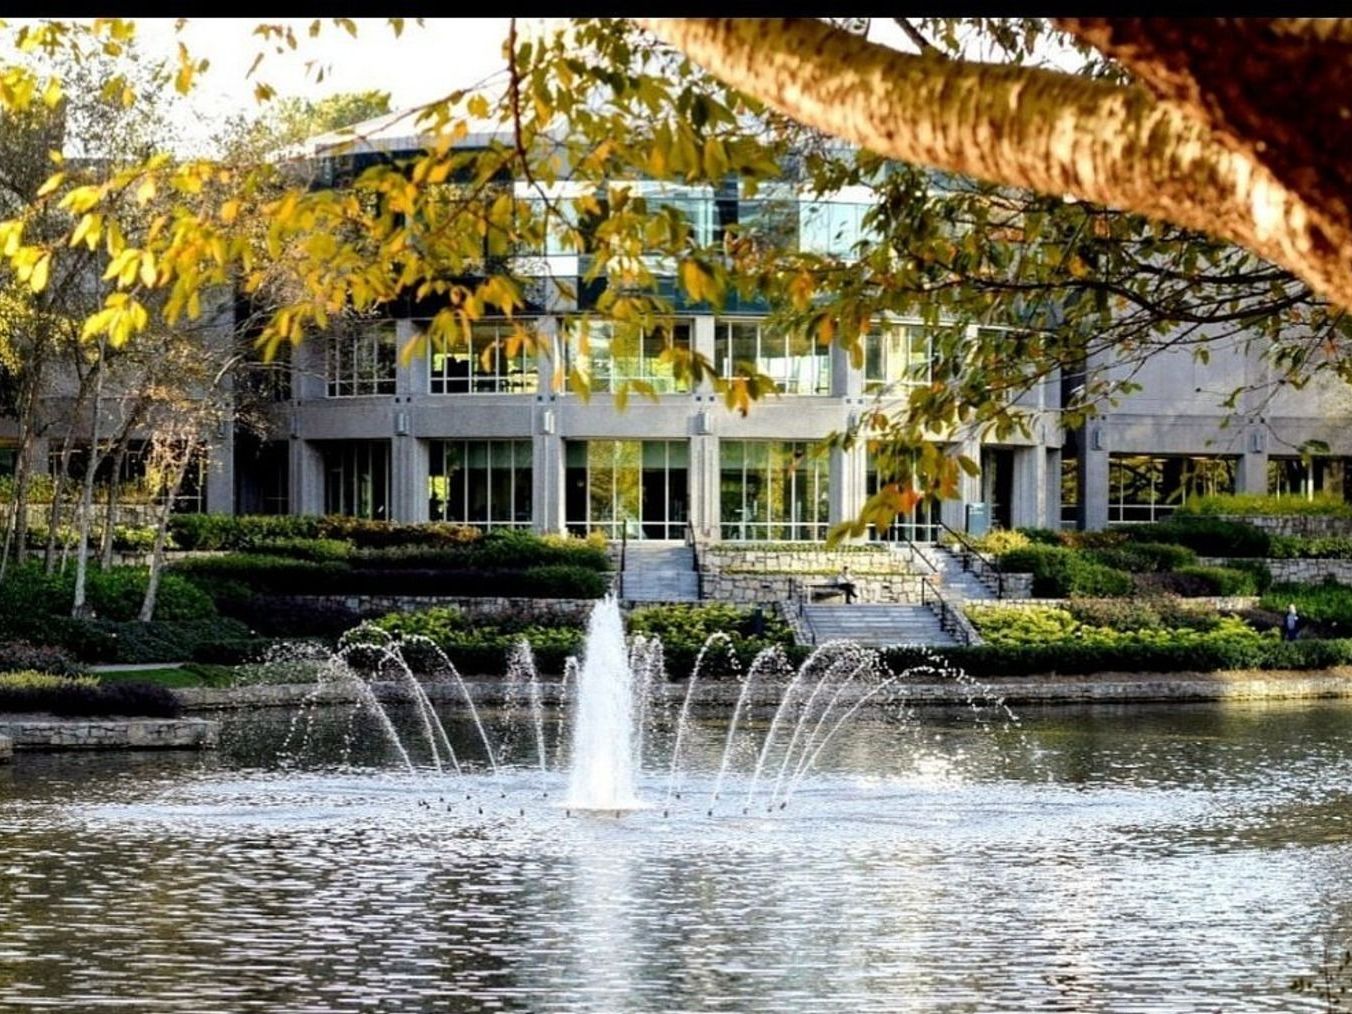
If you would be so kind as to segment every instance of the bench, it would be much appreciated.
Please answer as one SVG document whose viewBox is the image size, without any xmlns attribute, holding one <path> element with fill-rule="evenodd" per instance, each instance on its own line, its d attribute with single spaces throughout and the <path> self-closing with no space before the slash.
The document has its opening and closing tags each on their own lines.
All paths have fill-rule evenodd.
<svg viewBox="0 0 1352 1014">
<path fill-rule="evenodd" d="M 844 589 L 833 582 L 807 585 L 811 601 L 819 601 L 836 597 L 844 597 Z"/>
</svg>

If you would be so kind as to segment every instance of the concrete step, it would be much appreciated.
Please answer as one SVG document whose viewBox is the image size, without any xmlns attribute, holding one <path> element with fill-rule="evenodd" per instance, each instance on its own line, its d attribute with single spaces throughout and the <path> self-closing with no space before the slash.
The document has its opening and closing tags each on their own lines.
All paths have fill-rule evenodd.
<svg viewBox="0 0 1352 1014">
<path fill-rule="evenodd" d="M 937 617 L 926 606 L 899 604 L 869 604 L 829 605 L 805 606 L 805 617 L 818 643 L 838 639 L 850 640 L 870 647 L 884 647 L 897 644 L 954 645 L 957 641 L 941 628 Z"/>
</svg>

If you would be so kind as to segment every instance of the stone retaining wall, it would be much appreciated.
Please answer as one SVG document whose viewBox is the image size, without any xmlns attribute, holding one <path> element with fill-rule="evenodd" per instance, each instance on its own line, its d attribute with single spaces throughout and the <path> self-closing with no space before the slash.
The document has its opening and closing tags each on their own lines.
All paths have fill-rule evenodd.
<svg viewBox="0 0 1352 1014">
<path fill-rule="evenodd" d="M 877 570 L 890 571 L 904 565 L 901 557 L 882 547 L 869 547 L 846 550 L 828 550 L 820 548 L 806 548 L 798 550 L 739 548 L 725 544 L 702 546 L 700 553 L 701 569 L 709 572 L 728 569 L 757 570 L 776 572 L 837 572 L 843 564 L 854 570 Z"/>
<path fill-rule="evenodd" d="M 1216 515 L 1224 520 L 1244 523 L 1275 535 L 1315 536 L 1352 535 L 1352 518 L 1321 516 L 1222 515 Z M 1189 515 L 1178 515 L 1183 520 Z"/>
<path fill-rule="evenodd" d="M 978 700 L 1011 704 L 1056 704 L 1270 700 L 1352 697 L 1352 666 L 1325 670 L 1218 673 L 1132 674 L 1107 673 L 1096 677 L 1031 677 L 976 684 Z M 313 684 L 175 691 L 195 710 L 297 705 L 314 692 Z M 955 682 L 931 683 L 898 683 L 897 694 L 915 706 L 968 706 L 972 699 L 972 686 Z M 726 708 L 734 705 L 743 687 L 737 682 L 710 682 L 696 687 L 695 706 Z M 506 684 L 499 680 L 475 680 L 468 687 L 477 704 L 488 707 L 501 703 Z M 463 701 L 459 688 L 449 684 L 427 683 L 428 695 L 442 704 Z M 778 689 L 756 686 L 747 701 L 754 709 L 771 708 L 778 704 Z M 684 682 L 653 686 L 654 694 L 680 703 L 687 689 Z M 553 705 L 560 700 L 561 685 L 547 682 L 541 686 L 543 701 Z M 386 700 L 407 699 L 396 684 L 377 685 L 378 696 Z M 330 704 L 355 698 L 349 691 L 322 696 Z M 851 704 L 865 688 L 843 691 L 839 703 Z"/>
<path fill-rule="evenodd" d="M 9 739 L 17 749 L 211 749 L 217 747 L 219 740 L 219 726 L 215 722 L 199 719 L 160 719 L 142 718 L 70 719 L 10 717 L 0 720 L 0 734 Z"/>
<path fill-rule="evenodd" d="M 1203 596 L 1181 600 L 1187 603 L 1194 603 L 1223 612 L 1234 612 L 1258 607 L 1260 599 L 1255 596 Z M 1001 600 L 979 601 L 970 601 L 970 605 L 984 607 L 989 606 L 1012 609 L 1049 607 L 1066 608 L 1071 604 L 1070 599 L 1054 598 L 1009 597 Z"/>
<path fill-rule="evenodd" d="M 1344 584 L 1352 584 L 1352 560 L 1338 559 L 1280 559 L 1271 558 L 1261 560 L 1271 573 L 1274 583 L 1320 583 L 1329 578 Z M 1232 558 L 1199 558 L 1199 563 L 1215 566 L 1226 566 Z"/>
<path fill-rule="evenodd" d="M 765 603 L 790 600 L 793 596 L 792 587 L 834 583 L 837 571 L 827 574 L 782 573 L 756 571 L 726 571 L 705 573 L 703 584 L 705 598 L 742 604 Z M 852 566 L 852 578 L 862 602 L 915 603 L 920 601 L 921 578 L 917 575 L 902 573 L 879 575 L 856 573 Z"/>
<path fill-rule="evenodd" d="M 286 596 L 299 602 L 342 606 L 363 615 L 382 615 L 389 612 L 416 612 L 435 607 L 454 607 L 470 618 L 485 616 L 509 616 L 522 618 L 529 622 L 544 621 L 585 623 L 597 601 L 593 599 L 538 599 L 491 597 L 365 595 L 317 595 L 313 596 Z"/>
</svg>

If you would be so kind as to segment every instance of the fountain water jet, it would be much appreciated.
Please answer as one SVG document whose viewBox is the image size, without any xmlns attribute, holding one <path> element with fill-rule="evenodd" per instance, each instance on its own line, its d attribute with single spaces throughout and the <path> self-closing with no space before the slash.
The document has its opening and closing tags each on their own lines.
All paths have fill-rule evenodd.
<svg viewBox="0 0 1352 1014">
<path fill-rule="evenodd" d="M 609 595 L 594 608 L 588 626 L 585 655 L 576 679 L 568 805 L 570 809 L 621 811 L 638 807 L 633 750 L 634 724 L 633 680 L 618 601 Z"/>
</svg>

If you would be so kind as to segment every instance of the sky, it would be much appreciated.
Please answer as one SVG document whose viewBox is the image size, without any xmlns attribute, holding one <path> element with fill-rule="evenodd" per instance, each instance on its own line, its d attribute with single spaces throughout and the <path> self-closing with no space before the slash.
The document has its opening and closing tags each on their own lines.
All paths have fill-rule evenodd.
<svg viewBox="0 0 1352 1014">
<path fill-rule="evenodd" d="M 175 19 L 137 19 L 137 34 L 145 54 L 172 57 L 182 41 L 196 59 L 209 58 L 210 65 L 177 121 L 186 143 L 210 136 L 212 129 L 229 115 L 259 108 L 252 91 L 260 79 L 275 88 L 279 96 L 295 95 L 316 98 L 338 92 L 376 89 L 391 92 L 391 109 L 406 108 L 434 100 L 453 90 L 473 86 L 491 75 L 505 73 L 501 49 L 509 27 L 509 18 L 454 19 L 427 18 L 420 27 L 412 18 L 406 22 L 402 38 L 396 38 L 385 18 L 358 18 L 356 39 L 326 18 L 318 38 L 309 37 L 310 18 L 272 19 L 292 26 L 299 43 L 298 50 L 276 54 L 276 46 L 252 34 L 262 19 L 189 19 L 180 32 L 175 30 Z M 874 19 L 869 38 L 902 48 L 910 48 L 890 19 Z M 543 19 L 519 19 L 519 33 L 539 32 L 548 25 Z M 267 54 L 252 78 L 245 76 L 259 51 Z"/>
</svg>

